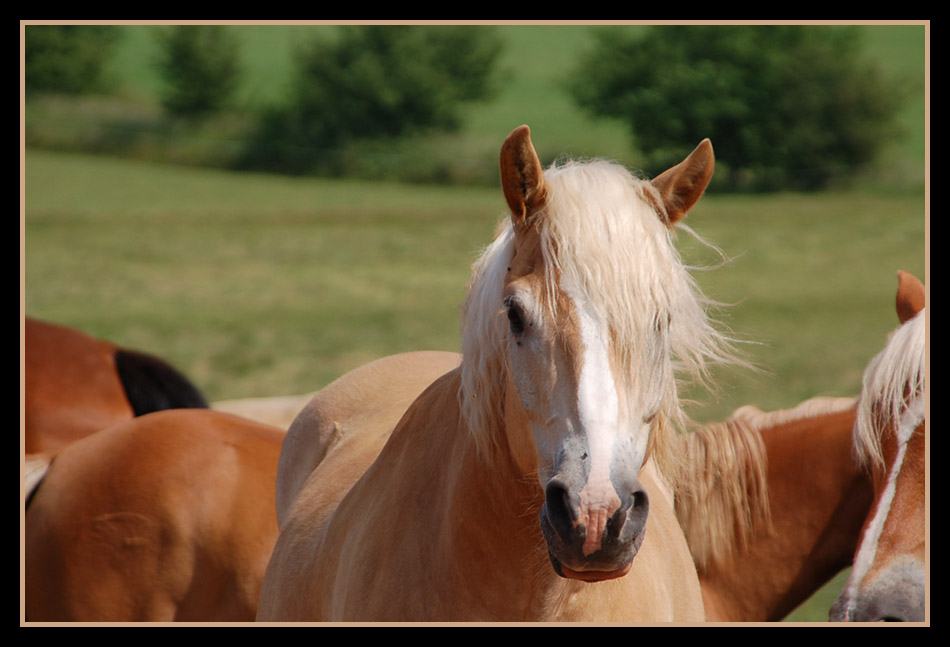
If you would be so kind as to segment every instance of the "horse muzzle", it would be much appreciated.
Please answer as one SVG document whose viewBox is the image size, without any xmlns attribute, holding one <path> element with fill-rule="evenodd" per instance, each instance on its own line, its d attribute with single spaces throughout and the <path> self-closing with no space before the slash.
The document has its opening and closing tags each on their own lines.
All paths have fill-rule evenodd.
<svg viewBox="0 0 950 647">
<path fill-rule="evenodd" d="M 894 565 L 878 574 L 873 582 L 859 587 L 852 597 L 844 593 L 836 600 L 829 613 L 829 620 L 833 622 L 923 622 L 925 618 L 925 574 L 923 565 L 913 560 L 908 559 L 899 561 Z"/>
<path fill-rule="evenodd" d="M 635 478 L 629 487 L 622 488 L 623 494 L 618 493 L 614 507 L 601 503 L 584 503 L 576 488 L 572 489 L 566 479 L 556 476 L 549 481 L 545 493 L 545 501 L 540 514 L 541 530 L 547 544 L 550 559 L 555 571 L 563 577 L 591 582 L 620 578 L 628 572 L 643 540 L 649 507 L 649 499 L 646 491 Z"/>
</svg>

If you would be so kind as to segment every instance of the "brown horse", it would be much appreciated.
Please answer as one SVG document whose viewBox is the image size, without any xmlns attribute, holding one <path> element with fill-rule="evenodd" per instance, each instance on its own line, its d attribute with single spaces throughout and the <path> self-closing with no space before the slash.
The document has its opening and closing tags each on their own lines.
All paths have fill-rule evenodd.
<svg viewBox="0 0 950 647">
<path fill-rule="evenodd" d="M 866 471 L 852 458 L 851 441 L 856 412 L 854 398 L 814 398 L 790 410 L 765 413 L 752 407 L 743 407 L 722 423 L 708 424 L 682 437 L 687 472 L 676 495 L 676 509 L 699 572 L 707 621 L 779 621 L 823 586 L 828 580 L 850 564 L 872 499 L 872 483 Z"/>
<path fill-rule="evenodd" d="M 204 408 L 208 406 L 204 396 L 182 374 L 163 360 L 147 354 L 122 348 L 74 329 L 27 318 L 25 322 L 25 445 L 25 454 L 52 454 L 78 439 L 123 420 L 154 411 L 173 408 Z"/>
<path fill-rule="evenodd" d="M 860 545 L 854 556 L 854 566 L 845 588 L 831 609 L 831 621 L 923 621 L 927 618 L 926 567 L 928 561 L 927 542 L 926 446 L 927 394 L 926 388 L 927 326 L 926 292 L 922 283 L 912 275 L 900 271 L 897 298 L 897 310 L 901 324 L 891 335 L 884 350 L 873 359 L 865 371 L 854 438 L 856 452 L 872 471 L 874 482 L 874 504 L 865 524 Z"/>
<path fill-rule="evenodd" d="M 130 622 L 135 621 L 253 621 L 263 573 L 278 532 L 273 497 L 276 468 L 283 432 L 276 428 L 212 410 L 178 409 L 136 417 L 80 439 L 58 453 L 28 504 L 25 521 L 25 617 L 30 621 Z"/>
<path fill-rule="evenodd" d="M 306 421 L 290 425 L 285 452 L 306 435 L 316 448 L 309 459 L 313 471 L 294 469 L 280 535 L 264 579 L 258 620 L 693 621 L 704 618 L 697 575 L 660 474 L 676 473 L 672 427 L 683 419 L 674 372 L 675 363 L 701 377 L 708 362 L 730 358 L 729 344 L 710 324 L 694 285 L 672 245 L 670 231 L 703 192 L 713 169 L 712 147 L 705 141 L 682 163 L 650 182 L 636 179 L 620 167 L 604 163 L 570 164 L 543 172 L 525 127 L 514 130 L 501 149 L 502 186 L 512 214 L 475 267 L 463 313 L 463 358 L 461 366 L 436 379 L 410 406 L 393 430 L 352 428 L 304 429 Z M 332 420 L 318 409 L 307 411 L 316 420 Z"/>
</svg>

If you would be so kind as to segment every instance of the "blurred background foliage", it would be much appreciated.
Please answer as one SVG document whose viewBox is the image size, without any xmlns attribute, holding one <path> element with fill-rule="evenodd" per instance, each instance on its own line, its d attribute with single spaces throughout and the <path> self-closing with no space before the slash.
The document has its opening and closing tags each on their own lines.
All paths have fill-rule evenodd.
<svg viewBox="0 0 950 647">
<path fill-rule="evenodd" d="M 922 26 L 629 26 L 607 27 L 477 26 L 169 26 L 27 25 L 25 54 L 28 146 L 101 153 L 222 168 L 424 182 L 494 184 L 494 173 L 475 170 L 493 167 L 495 132 L 509 130 L 533 110 L 559 115 L 561 135 L 550 151 L 608 155 L 653 173 L 680 158 L 705 136 L 713 139 L 717 153 L 716 189 L 731 191 L 811 190 L 882 178 L 881 161 L 889 163 L 886 180 L 892 184 L 920 176 L 919 172 L 895 172 L 895 154 L 910 137 L 918 142 L 922 113 L 923 51 L 897 69 L 888 51 L 896 38 L 922 41 Z M 483 120 L 503 113 L 513 116 L 500 128 Z M 576 139 L 586 126 L 595 133 L 593 144 Z M 904 163 L 919 171 L 920 157 Z"/>
</svg>

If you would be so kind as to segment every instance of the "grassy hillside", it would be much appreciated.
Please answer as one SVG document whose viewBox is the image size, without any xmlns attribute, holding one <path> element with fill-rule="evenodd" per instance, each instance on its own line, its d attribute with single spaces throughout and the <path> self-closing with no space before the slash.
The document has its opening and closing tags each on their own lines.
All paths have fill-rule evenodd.
<svg viewBox="0 0 950 647">
<path fill-rule="evenodd" d="M 365 358 L 418 347 L 457 349 L 457 312 L 471 261 L 489 238 L 504 204 L 496 190 L 422 187 L 246 175 L 33 151 L 27 154 L 26 253 L 26 307 L 29 314 L 69 323 L 127 344 L 171 354 L 216 398 L 299 392 L 315 388 Z M 860 371 L 894 323 L 892 302 L 897 268 L 924 275 L 924 205 L 921 196 L 850 194 L 706 197 L 688 219 L 694 229 L 734 259 L 723 268 L 697 274 L 708 295 L 730 305 L 720 315 L 739 336 L 757 342 L 747 350 L 776 376 L 734 377 L 722 403 L 707 415 L 718 418 L 736 403 L 756 402 L 765 407 L 787 406 L 816 393 L 847 394 L 858 390 Z M 679 238 L 686 260 L 706 266 L 721 261 L 682 233 Z"/>
</svg>

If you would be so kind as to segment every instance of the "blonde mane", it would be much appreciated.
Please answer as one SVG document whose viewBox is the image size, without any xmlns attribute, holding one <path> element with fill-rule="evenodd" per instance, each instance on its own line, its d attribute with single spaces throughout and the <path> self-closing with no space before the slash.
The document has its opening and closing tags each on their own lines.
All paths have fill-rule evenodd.
<svg viewBox="0 0 950 647">
<path fill-rule="evenodd" d="M 697 566 L 702 572 L 738 549 L 745 549 L 759 529 L 768 530 L 771 516 L 767 478 L 768 460 L 760 430 L 794 421 L 845 410 L 854 406 L 855 398 L 816 397 L 789 409 L 766 412 L 752 406 L 739 407 L 726 421 L 707 424 L 680 438 L 683 467 L 675 504 L 676 513 Z"/>
<path fill-rule="evenodd" d="M 925 393 L 926 361 L 926 309 L 922 309 L 914 318 L 892 332 L 884 349 L 869 364 L 864 374 L 854 438 L 854 447 L 859 460 L 870 465 L 879 466 L 883 464 L 881 445 L 881 435 L 888 427 L 890 422 L 898 420 L 911 402 Z"/>
<path fill-rule="evenodd" d="M 675 483 L 676 464 L 668 430 L 682 429 L 687 421 L 678 396 L 676 378 L 689 376 L 706 384 L 710 363 L 739 362 L 731 340 L 715 329 L 706 312 L 710 302 L 703 298 L 675 248 L 664 216 L 653 209 L 662 202 L 649 181 L 637 179 L 621 166 L 602 161 L 570 162 L 549 168 L 544 176 L 548 199 L 537 216 L 543 260 L 550 269 L 548 291 L 560 289 L 555 280 L 584 292 L 587 304 L 609 324 L 622 351 L 619 371 L 636 391 L 662 404 L 652 430 L 654 456 L 662 472 Z M 509 219 L 504 220 L 493 242 L 474 264 L 467 299 L 463 307 L 461 400 L 463 417 L 483 450 L 491 448 L 490 430 L 499 426 L 502 414 L 502 394 L 507 375 L 507 323 L 501 306 L 504 278 L 513 255 L 514 233 Z M 557 299 L 546 299 L 552 308 Z M 640 374 L 649 368 L 652 374 Z"/>
<path fill-rule="evenodd" d="M 731 418 L 739 418 L 745 420 L 756 429 L 760 429 L 816 416 L 845 410 L 854 406 L 857 401 L 856 397 L 828 397 L 818 396 L 805 401 L 792 408 L 767 412 L 761 410 L 751 405 L 746 405 L 738 408 L 732 413 Z"/>
</svg>

